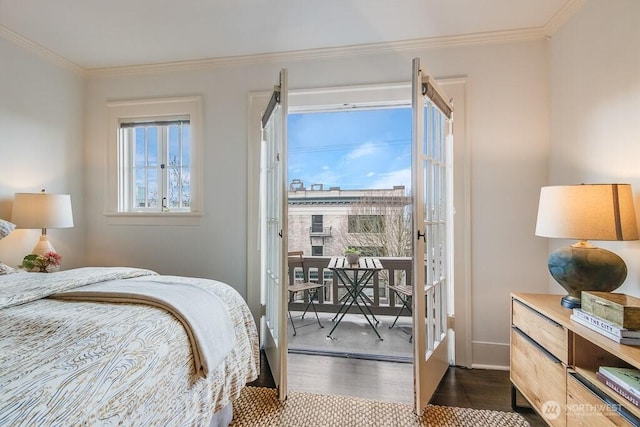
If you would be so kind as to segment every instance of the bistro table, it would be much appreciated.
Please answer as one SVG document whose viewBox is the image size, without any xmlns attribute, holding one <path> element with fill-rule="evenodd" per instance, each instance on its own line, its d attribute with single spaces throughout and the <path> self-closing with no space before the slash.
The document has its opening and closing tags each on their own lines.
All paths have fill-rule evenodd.
<svg viewBox="0 0 640 427">
<path fill-rule="evenodd" d="M 382 270 L 383 266 L 378 258 L 366 257 L 360 257 L 357 264 L 348 264 L 346 257 L 332 257 L 327 267 L 334 272 L 338 278 L 345 286 L 347 292 L 342 300 L 342 305 L 333 320 L 337 319 L 335 324 L 327 336 L 333 339 L 332 334 L 351 307 L 355 304 L 358 308 L 376 334 L 379 339 L 383 340 L 371 319 L 377 324 L 379 323 L 364 298 L 369 299 L 363 292 L 367 284 L 376 272 Z"/>
</svg>

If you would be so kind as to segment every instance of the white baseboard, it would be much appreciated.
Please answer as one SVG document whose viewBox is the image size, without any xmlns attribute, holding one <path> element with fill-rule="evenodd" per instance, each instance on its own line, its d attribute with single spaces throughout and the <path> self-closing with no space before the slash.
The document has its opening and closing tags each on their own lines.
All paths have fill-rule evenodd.
<svg viewBox="0 0 640 427">
<path fill-rule="evenodd" d="M 510 363 L 510 348 L 509 344 L 501 343 L 473 341 L 472 344 L 472 368 L 495 369 L 508 370 Z"/>
</svg>

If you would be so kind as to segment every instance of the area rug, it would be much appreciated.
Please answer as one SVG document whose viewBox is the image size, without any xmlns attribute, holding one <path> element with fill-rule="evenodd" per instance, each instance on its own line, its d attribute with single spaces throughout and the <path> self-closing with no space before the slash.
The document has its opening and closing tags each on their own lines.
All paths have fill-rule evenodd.
<svg viewBox="0 0 640 427">
<path fill-rule="evenodd" d="M 520 414 L 496 411 L 429 405 L 422 417 L 414 415 L 412 405 L 331 395 L 290 392 L 287 399 L 284 403 L 279 402 L 276 389 L 257 387 L 244 387 L 240 397 L 234 404 L 234 417 L 231 426 L 236 427 L 357 427 L 388 427 L 449 426 L 516 427 L 530 425 Z"/>
</svg>

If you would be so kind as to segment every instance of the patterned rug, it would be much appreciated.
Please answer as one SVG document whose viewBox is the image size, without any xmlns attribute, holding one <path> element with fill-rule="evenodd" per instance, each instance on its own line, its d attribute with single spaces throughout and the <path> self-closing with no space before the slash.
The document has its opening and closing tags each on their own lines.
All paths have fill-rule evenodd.
<svg viewBox="0 0 640 427">
<path fill-rule="evenodd" d="M 415 416 L 412 405 L 339 396 L 291 392 L 284 403 L 279 402 L 276 389 L 249 386 L 244 388 L 240 397 L 234 404 L 234 417 L 231 426 L 236 427 L 347 427 L 370 427 L 467 426 L 495 427 L 500 426 L 529 426 L 528 422 L 518 414 L 496 411 L 429 405 L 422 417 Z"/>
</svg>

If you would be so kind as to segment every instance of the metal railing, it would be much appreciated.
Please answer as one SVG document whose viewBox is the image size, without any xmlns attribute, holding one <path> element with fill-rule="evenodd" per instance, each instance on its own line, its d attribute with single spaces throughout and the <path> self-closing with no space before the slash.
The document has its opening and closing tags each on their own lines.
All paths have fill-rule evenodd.
<svg viewBox="0 0 640 427">
<path fill-rule="evenodd" d="M 332 227 L 309 227 L 309 235 L 312 236 L 317 237 L 315 236 L 330 237 L 332 234 Z"/>
<path fill-rule="evenodd" d="M 369 306 L 375 315 L 396 315 L 401 304 L 394 292 L 390 291 L 389 286 L 405 284 L 412 285 L 412 257 L 379 257 L 384 269 L 375 273 L 365 288 L 364 293 L 368 297 Z M 305 256 L 303 261 L 306 272 L 306 279 L 300 268 L 289 268 L 289 280 L 304 280 L 317 283 L 321 277 L 325 284 L 322 292 L 318 292 L 318 300 L 315 304 L 318 311 L 336 313 L 342 305 L 342 299 L 346 293 L 345 285 L 340 282 L 337 277 L 327 266 L 331 257 Z M 306 291 L 299 300 L 290 295 L 289 308 L 293 311 L 301 311 L 305 309 L 309 297 Z M 356 307 L 352 307 L 349 312 L 360 313 Z M 403 316 L 411 315 L 405 310 Z"/>
</svg>

